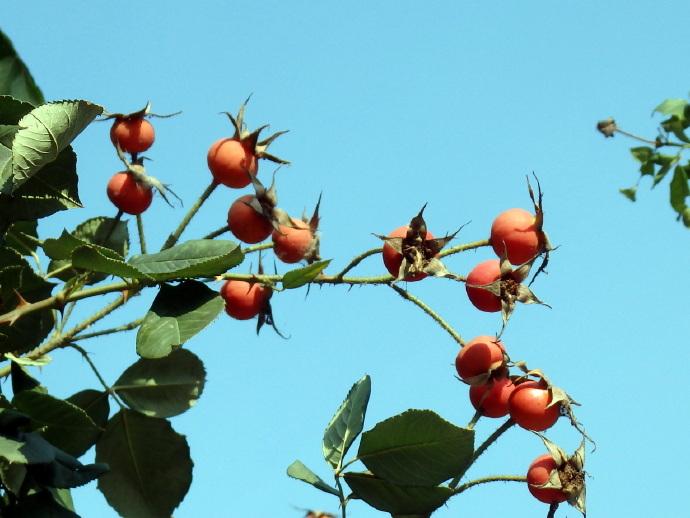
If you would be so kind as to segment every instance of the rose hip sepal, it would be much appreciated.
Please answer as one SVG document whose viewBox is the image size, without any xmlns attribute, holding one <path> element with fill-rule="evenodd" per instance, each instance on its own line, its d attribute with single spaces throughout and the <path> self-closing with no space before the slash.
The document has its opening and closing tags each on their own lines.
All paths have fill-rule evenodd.
<svg viewBox="0 0 690 518">
<path fill-rule="evenodd" d="M 441 238 L 436 238 L 428 231 L 423 215 L 426 203 L 417 215 L 412 218 L 407 228 L 401 227 L 395 230 L 388 236 L 373 234 L 385 242 L 382 252 L 384 264 L 396 281 L 418 281 L 429 275 L 440 277 L 451 275 L 443 264 L 437 257 L 439 253 L 457 234 L 460 230 Z"/>
<path fill-rule="evenodd" d="M 310 264 L 320 260 L 320 238 L 318 232 L 318 226 L 320 221 L 319 212 L 321 199 L 320 195 L 311 218 L 304 216 L 300 219 L 290 218 L 285 214 L 280 216 L 281 224 L 272 232 L 273 249 L 276 256 L 283 262 L 290 264 L 305 260 Z"/>
<path fill-rule="evenodd" d="M 262 126 L 251 132 L 247 132 L 244 121 L 244 113 L 248 99 L 241 105 L 236 117 L 225 111 L 233 126 L 234 132 L 232 137 L 218 139 L 211 145 L 207 154 L 207 160 L 208 166 L 216 182 L 232 188 L 241 188 L 246 186 L 251 182 L 250 177 L 256 175 L 258 171 L 258 159 L 265 159 L 280 164 L 288 164 L 289 162 L 267 152 L 268 147 L 274 140 L 288 131 L 277 132 L 259 142 L 260 133 L 269 126 Z"/>
<path fill-rule="evenodd" d="M 151 103 L 148 101 L 145 107 L 132 113 L 111 113 L 105 116 L 102 120 L 114 119 L 110 132 L 110 137 L 113 144 L 116 148 L 118 147 L 123 151 L 129 153 L 134 157 L 139 153 L 148 150 L 154 142 L 155 138 L 155 132 L 153 127 L 147 119 L 151 117 L 166 118 L 177 115 L 182 112 L 164 115 L 155 114 L 151 112 Z"/>
<path fill-rule="evenodd" d="M 514 269 L 505 256 L 499 260 L 490 260 L 479 264 L 468 274 L 466 282 L 466 291 L 471 302 L 480 310 L 490 312 L 501 311 L 504 328 L 516 306 L 517 302 L 528 304 L 538 304 L 550 307 L 539 299 L 523 282 L 529 274 L 532 263 L 526 263 Z"/>
<path fill-rule="evenodd" d="M 586 493 L 584 465 L 585 461 L 585 444 L 584 439 L 572 456 L 568 456 L 560 447 L 550 441 L 541 434 L 537 434 L 541 438 L 549 452 L 535 459 L 531 464 L 527 473 L 528 489 L 535 498 L 545 503 L 553 504 L 566 501 L 586 516 L 586 507 L 585 503 Z"/>
</svg>

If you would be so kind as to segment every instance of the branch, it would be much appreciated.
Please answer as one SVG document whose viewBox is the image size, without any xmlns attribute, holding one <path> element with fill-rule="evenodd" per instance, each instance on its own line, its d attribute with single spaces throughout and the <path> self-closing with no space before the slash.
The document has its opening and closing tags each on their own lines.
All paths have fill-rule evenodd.
<svg viewBox="0 0 690 518">
<path fill-rule="evenodd" d="M 201 239 L 213 239 L 229 231 L 230 230 L 229 225 L 220 228 L 208 234 Z"/>
<path fill-rule="evenodd" d="M 74 349 L 79 352 L 88 364 L 92 370 L 107 393 L 112 396 L 118 405 L 123 409 L 125 408 L 124 404 L 120 400 L 114 390 L 107 383 L 91 359 L 87 351 L 78 345 L 73 343 L 68 344 L 68 346 Z"/>
<path fill-rule="evenodd" d="M 219 184 L 214 181 L 212 181 L 181 221 L 177 228 L 167 239 L 161 249 L 161 251 L 171 247 L 178 242 L 181 235 L 203 204 L 210 196 Z"/>
<path fill-rule="evenodd" d="M 454 495 L 459 494 L 474 486 L 486 483 L 495 482 L 517 482 L 526 483 L 526 476 L 508 475 L 496 475 L 494 476 L 483 477 L 466 483 L 458 487 L 454 491 Z"/>
<path fill-rule="evenodd" d="M 488 246 L 490 246 L 489 240 L 485 239 L 465 244 L 458 245 L 441 251 L 439 254 L 439 258 L 440 258 L 470 250 Z"/>
<path fill-rule="evenodd" d="M 458 475 L 450 482 L 449 487 L 453 488 L 457 487 L 458 483 L 467 471 L 474 463 L 498 438 L 516 423 L 510 418 L 505 422 L 486 439 L 474 452 L 471 461 L 459 475 Z"/>
<path fill-rule="evenodd" d="M 382 252 L 382 248 L 374 248 L 376 249 L 371 249 L 359 255 L 352 259 L 350 263 L 339 273 L 335 275 L 335 278 L 343 279 L 344 275 L 355 267 L 365 259 L 371 256 Z"/>
<path fill-rule="evenodd" d="M 549 508 L 548 515 L 547 513 L 547 518 L 554 518 L 555 516 L 556 510 L 558 509 L 559 505 L 559 503 L 552 503 Z"/>
<path fill-rule="evenodd" d="M 390 284 L 391 288 L 398 293 L 401 297 L 414 303 L 441 326 L 453 339 L 456 342 L 462 347 L 465 343 L 459 334 L 441 317 L 422 301 L 408 292 L 404 290 L 395 284 Z"/>
<path fill-rule="evenodd" d="M 36 359 L 41 357 L 56 349 L 64 347 L 70 343 L 73 337 L 90 326 L 94 323 L 100 320 L 122 305 L 127 301 L 128 297 L 122 295 L 85 320 L 68 331 L 49 340 L 24 356 L 30 359 Z M 6 377 L 10 372 L 9 366 L 0 370 L 0 377 Z"/>
<path fill-rule="evenodd" d="M 132 330 L 140 326 L 144 319 L 143 317 L 123 325 L 89 333 L 78 334 L 74 337 L 74 341 L 80 341 L 110 334 Z"/>
<path fill-rule="evenodd" d="M 140 213 L 136 217 L 138 233 L 139 237 L 141 254 L 146 254 L 147 250 L 143 224 L 143 220 Z"/>
</svg>

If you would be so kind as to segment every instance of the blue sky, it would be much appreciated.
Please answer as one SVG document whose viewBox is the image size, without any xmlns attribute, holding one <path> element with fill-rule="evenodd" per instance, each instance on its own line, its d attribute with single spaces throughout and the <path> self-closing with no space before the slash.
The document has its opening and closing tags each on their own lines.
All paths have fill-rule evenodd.
<svg viewBox="0 0 690 518">
<path fill-rule="evenodd" d="M 511 206 L 529 207 L 524 177 L 534 170 L 545 192 L 546 229 L 557 248 L 546 275 L 532 287 L 552 307 L 520 306 L 503 336 L 510 354 L 544 370 L 582 404 L 577 414 L 599 446 L 587 459 L 589 516 L 678 516 L 678 499 L 667 498 L 669 481 L 685 479 L 690 456 L 686 447 L 690 393 L 682 369 L 686 362 L 689 232 L 674 220 L 665 184 L 650 193 L 642 187 L 635 205 L 616 192 L 636 182 L 636 168 L 621 137 L 606 141 L 593 130 L 597 120 L 612 115 L 629 130 L 654 136 L 658 119 L 649 118 L 654 105 L 668 97 L 685 97 L 689 89 L 684 38 L 690 7 L 686 2 L 397 2 L 138 2 L 70 2 L 70 10 L 42 2 L 5 4 L 1 23 L 49 99 L 89 99 L 114 112 L 134 111 L 151 99 L 156 113 L 184 111 L 178 118 L 158 121 L 148 171 L 170 185 L 190 205 L 210 180 L 205 158 L 209 144 L 232 131 L 221 111 L 232 111 L 252 92 L 247 118 L 250 127 L 270 123 L 273 130 L 290 129 L 271 149 L 293 162 L 277 176 L 281 205 L 293 214 L 312 207 L 322 190 L 322 256 L 333 259 L 334 272 L 356 254 L 379 244 L 375 237 L 407 222 L 426 201 L 428 228 L 438 236 L 471 221 L 459 236 L 460 242 L 486 238 L 494 215 Z M 429 318 L 385 287 L 327 287 L 276 294 L 273 299 L 276 322 L 291 338 L 285 342 L 266 328 L 257 338 L 253 324 L 223 317 L 186 345 L 205 361 L 209 380 L 199 404 L 172 424 L 188 437 L 195 464 L 193 486 L 175 516 L 301 516 L 292 506 L 337 511 L 335 499 L 286 477 L 285 468 L 297 457 L 325 477 L 329 474 L 320 456 L 321 432 L 351 385 L 366 372 L 372 376 L 373 388 L 366 427 L 409 408 L 429 408 L 460 425 L 473 416 L 466 388 L 454 379 L 455 344 Z M 44 238 L 95 215 L 115 215 L 105 195 L 106 180 L 120 168 L 108 137 L 107 122 L 90 126 L 76 141 L 83 209 L 58 214 L 40 223 Z M 478 516 L 509 512 L 517 516 L 546 516 L 546 508 L 518 484 L 494 484 L 477 488 L 453 500 L 433 516 Z M 459 284 L 431 278 L 407 287 L 437 310 L 466 338 L 498 330 L 499 315 L 475 312 Z M 515 428 L 483 457 L 468 475 L 521 474 L 544 448 L 538 438 Z M 61 350 L 39 377 L 55 394 L 65 396 L 87 386 L 97 388 L 99 383 L 74 352 Z M 97 365 L 111 382 L 136 358 L 133 332 L 86 343 Z M 228 206 L 241 193 L 219 188 L 183 237 L 192 239 L 224 225 Z M 156 199 L 144 218 L 150 247 L 159 246 L 184 212 Z M 116 516 L 92 484 L 73 493 L 81 516 Z M 144 294 L 108 320 L 113 326 L 143 315 L 154 296 Z M 485 249 L 448 258 L 448 268 L 463 274 L 492 253 Z M 567 450 L 575 449 L 580 439 L 562 419 L 548 434 Z M 363 275 L 384 273 L 380 258 L 372 257 L 356 271 Z M 381 515 L 355 501 L 347 514 L 355 518 Z M 480 441 L 500 423 L 485 418 L 477 427 Z M 271 165 L 262 164 L 260 177 L 268 181 Z M 574 516 L 577 511 L 561 509 L 557 516 Z"/>
</svg>

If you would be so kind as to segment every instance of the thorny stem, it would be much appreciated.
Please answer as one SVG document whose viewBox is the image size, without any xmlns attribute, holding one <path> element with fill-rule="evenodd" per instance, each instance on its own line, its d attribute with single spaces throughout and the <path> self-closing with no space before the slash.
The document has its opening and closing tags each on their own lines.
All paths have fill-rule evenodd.
<svg viewBox="0 0 690 518">
<path fill-rule="evenodd" d="M 342 279 L 346 273 L 351 270 L 368 257 L 376 254 L 381 253 L 382 248 L 374 248 L 366 251 L 352 259 L 348 265 L 339 273 L 335 275 L 335 279 L 336 278 Z"/>
<path fill-rule="evenodd" d="M 84 349 L 78 345 L 74 343 L 69 343 L 68 346 L 74 349 L 79 352 L 88 364 L 92 370 L 107 393 L 110 394 L 119 406 L 124 409 L 125 408 L 123 404 L 119 399 L 115 392 L 107 383 L 91 359 L 89 353 Z"/>
<path fill-rule="evenodd" d="M 488 476 L 473 480 L 462 485 L 453 490 L 455 495 L 456 495 L 461 493 L 474 486 L 486 483 L 495 482 L 526 482 L 526 476 L 510 475 L 497 475 L 495 476 Z"/>
<path fill-rule="evenodd" d="M 558 509 L 559 503 L 552 503 L 549 508 L 548 515 L 547 513 L 547 518 L 554 518 L 555 516 L 556 510 Z"/>
<path fill-rule="evenodd" d="M 442 250 L 439 254 L 439 258 L 440 258 L 470 250 L 488 246 L 490 245 L 489 241 L 490 240 L 487 239 L 459 245 Z"/>
<path fill-rule="evenodd" d="M 340 481 L 340 476 L 335 477 L 336 484 L 339 494 L 341 513 L 341 518 L 346 518 L 346 510 L 347 500 L 344 494 L 341 482 Z"/>
<path fill-rule="evenodd" d="M 203 239 L 213 239 L 229 231 L 230 230 L 228 225 L 225 226 L 220 228 L 212 232 L 211 232 L 202 238 Z"/>
<path fill-rule="evenodd" d="M 138 319 L 123 325 L 94 332 L 88 333 L 77 334 L 74 338 L 75 341 L 78 340 L 80 341 L 93 338 L 110 334 L 132 330 L 140 326 L 144 319 L 140 318 Z"/>
<path fill-rule="evenodd" d="M 264 244 L 260 244 L 248 247 L 242 250 L 243 254 L 247 255 L 247 254 L 262 250 L 270 249 L 274 246 L 273 245 L 272 243 L 262 243 Z"/>
<path fill-rule="evenodd" d="M 213 180 L 197 200 L 184 217 L 174 232 L 167 239 L 161 249 L 164 250 L 171 247 L 177 243 L 181 235 L 203 204 L 210 196 L 219 184 L 214 181 Z"/>
<path fill-rule="evenodd" d="M 122 295 L 68 331 L 53 338 L 24 356 L 31 359 L 37 359 L 47 354 L 56 349 L 61 348 L 70 343 L 73 337 L 93 324 L 105 317 L 113 311 L 123 305 L 128 298 Z M 0 377 L 5 377 L 10 373 L 10 369 L 6 367 L 0 370 Z"/>
<path fill-rule="evenodd" d="M 472 465 L 498 438 L 516 423 L 510 418 L 505 422 L 486 439 L 474 452 L 471 461 L 462 472 L 458 475 L 450 482 L 449 487 L 453 488 L 457 487 L 460 480 Z"/>
<path fill-rule="evenodd" d="M 427 305 L 422 301 L 402 288 L 395 284 L 390 284 L 390 287 L 399 294 L 403 298 L 412 302 L 420 308 L 441 326 L 453 339 L 456 342 L 462 347 L 463 347 L 465 343 L 459 334 L 441 317 Z"/>
<path fill-rule="evenodd" d="M 140 213 L 136 217 L 139 238 L 141 254 L 146 254 L 147 250 L 144 231 L 143 220 Z"/>
</svg>

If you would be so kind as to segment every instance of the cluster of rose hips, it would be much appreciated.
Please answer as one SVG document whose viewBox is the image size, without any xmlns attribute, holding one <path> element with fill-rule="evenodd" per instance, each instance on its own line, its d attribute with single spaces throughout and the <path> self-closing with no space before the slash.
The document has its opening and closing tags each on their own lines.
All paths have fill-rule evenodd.
<svg viewBox="0 0 690 518">
<path fill-rule="evenodd" d="M 151 147 L 155 139 L 155 132 L 153 126 L 145 117 L 149 116 L 150 105 L 148 104 L 144 109 L 130 114 L 113 114 L 108 117 L 114 119 L 110 131 L 110 138 L 127 167 L 127 170 L 116 173 L 112 176 L 107 185 L 107 194 L 112 203 L 122 212 L 133 215 L 138 215 L 146 211 L 152 202 L 154 182 L 150 182 L 142 167 L 143 157 L 138 157 L 139 153 L 146 151 Z M 131 162 L 126 161 L 121 153 L 129 153 L 131 157 Z"/>
<path fill-rule="evenodd" d="M 271 237 L 274 254 L 282 262 L 292 264 L 305 260 L 309 263 L 319 259 L 318 218 L 318 206 L 310 220 L 292 217 L 277 206 L 277 198 L 274 183 L 267 189 L 257 178 L 260 158 L 279 164 L 288 164 L 285 160 L 268 153 L 267 149 L 276 138 L 286 132 L 278 132 L 262 140 L 258 139 L 265 125 L 249 133 L 245 128 L 243 119 L 245 107 L 243 103 L 236 117 L 227 113 L 234 128 L 234 134 L 230 137 L 220 138 L 210 146 L 207 156 L 207 162 L 215 183 L 239 190 L 252 184 L 255 193 L 241 195 L 230 206 L 227 218 L 228 228 L 235 237 L 246 244 L 257 244 Z M 269 299 L 272 293 L 271 287 L 259 283 L 239 280 L 227 280 L 219 291 L 226 304 L 226 312 L 233 318 L 244 320 L 259 315 L 260 319 L 270 315 Z"/>
</svg>

